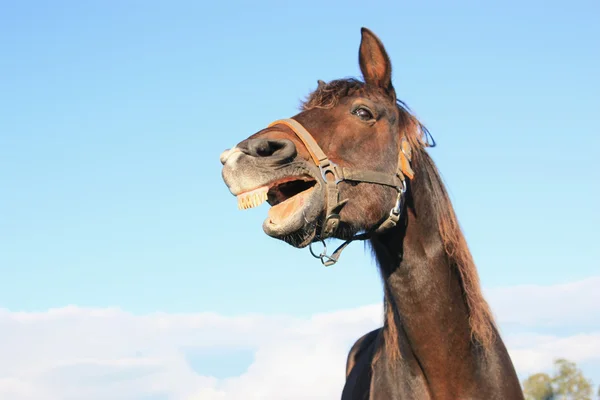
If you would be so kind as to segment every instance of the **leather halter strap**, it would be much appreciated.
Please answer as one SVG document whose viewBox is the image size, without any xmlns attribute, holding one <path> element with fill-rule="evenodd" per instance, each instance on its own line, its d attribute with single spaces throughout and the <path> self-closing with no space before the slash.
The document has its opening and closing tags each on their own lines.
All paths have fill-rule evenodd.
<svg viewBox="0 0 600 400">
<path fill-rule="evenodd" d="M 394 187 L 398 192 L 397 200 L 388 217 L 377 229 L 372 232 L 356 235 L 339 246 L 331 256 L 325 255 L 326 247 L 319 256 L 310 251 L 315 257 L 320 258 L 325 266 L 333 265 L 337 260 L 343 249 L 352 241 L 368 239 L 373 233 L 377 234 L 394 227 L 399 220 L 403 198 L 406 189 L 405 176 L 413 179 L 414 173 L 410 166 L 411 156 L 410 144 L 402 137 L 400 156 L 396 173 L 393 175 L 376 171 L 351 169 L 339 166 L 331 161 L 316 142 L 311 134 L 298 122 L 292 119 L 281 119 L 271 123 L 267 127 L 272 127 L 276 125 L 284 125 L 291 129 L 304 144 L 314 162 L 320 169 L 323 183 L 325 183 L 327 195 L 326 216 L 318 238 L 325 247 L 324 239 L 331 237 L 339 226 L 341 210 L 349 199 L 339 200 L 338 182 L 347 181 L 362 182 Z"/>
</svg>

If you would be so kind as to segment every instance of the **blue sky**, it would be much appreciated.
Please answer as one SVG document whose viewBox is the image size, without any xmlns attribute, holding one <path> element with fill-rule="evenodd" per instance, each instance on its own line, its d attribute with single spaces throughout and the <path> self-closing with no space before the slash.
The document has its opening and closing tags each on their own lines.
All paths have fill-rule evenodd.
<svg viewBox="0 0 600 400">
<path fill-rule="evenodd" d="M 117 305 L 133 311 L 172 311 L 209 310 L 227 313 L 248 311 L 305 313 L 380 300 L 381 293 L 375 269 L 360 243 L 352 245 L 336 268 L 326 270 L 307 253 L 265 237 L 260 227 L 267 207 L 240 213 L 220 177 L 219 153 L 275 119 L 296 114 L 298 103 L 316 84 L 316 80 L 358 75 L 357 54 L 361 26 L 369 27 L 381 37 L 393 61 L 395 85 L 399 94 L 431 130 L 439 145 L 431 151 L 445 179 L 486 286 L 526 283 L 552 283 L 581 278 L 598 271 L 600 213 L 597 206 L 600 173 L 598 116 L 600 84 L 600 36 L 598 3 L 501 2 L 496 5 L 414 3 L 367 13 L 364 3 L 309 3 L 291 5 L 275 2 L 202 6 L 196 2 L 139 2 L 85 3 L 72 2 L 6 4 L 0 18 L 1 81 L 0 100 L 0 172 L 3 186 L 0 255 L 0 304 L 16 310 L 38 310 L 68 304 L 87 306 Z"/>
<path fill-rule="evenodd" d="M 275 120 L 296 114 L 300 100 L 316 87 L 316 81 L 359 75 L 358 52 L 361 25 L 372 29 L 383 41 L 392 59 L 395 90 L 430 129 L 439 146 L 430 151 L 442 172 L 486 288 L 525 284 L 554 285 L 599 275 L 600 175 L 600 96 L 600 4 L 596 1 L 558 1 L 446 2 L 258 2 L 134 1 L 122 2 L 5 2 L 0 8 L 0 243 L 0 308 L 29 312 L 70 305 L 85 307 L 118 307 L 129 312 L 211 312 L 227 315 L 254 313 L 302 316 L 377 303 L 382 296 L 376 267 L 359 242 L 345 251 L 339 264 L 327 270 L 307 253 L 267 237 L 260 228 L 267 206 L 242 212 L 220 178 L 219 153 Z"/>
</svg>

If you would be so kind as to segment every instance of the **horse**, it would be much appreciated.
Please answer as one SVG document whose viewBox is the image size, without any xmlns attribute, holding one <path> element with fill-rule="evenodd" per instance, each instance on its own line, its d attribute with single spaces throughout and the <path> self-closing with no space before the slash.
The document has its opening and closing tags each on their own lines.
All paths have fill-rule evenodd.
<svg viewBox="0 0 600 400">
<path fill-rule="evenodd" d="M 319 80 L 317 88 L 306 98 L 297 114 L 292 117 L 275 121 L 221 154 L 222 178 L 241 209 L 253 208 L 267 202 L 271 205 L 262 227 L 267 235 L 297 248 L 309 248 L 326 266 L 337 262 L 344 247 L 357 239 L 369 242 L 383 282 L 383 323 L 381 327 L 362 336 L 351 347 L 346 360 L 346 377 L 341 396 L 342 400 L 367 399 L 449 399 L 516 400 L 524 398 L 513 364 L 480 287 L 478 272 L 441 177 L 426 148 L 436 145 L 430 133 L 404 102 L 398 99 L 392 81 L 391 61 L 381 40 L 370 29 L 362 28 L 358 62 L 363 79 L 347 78 L 326 82 Z M 345 242 L 331 254 L 314 252 L 311 246 L 332 238 Z"/>
</svg>

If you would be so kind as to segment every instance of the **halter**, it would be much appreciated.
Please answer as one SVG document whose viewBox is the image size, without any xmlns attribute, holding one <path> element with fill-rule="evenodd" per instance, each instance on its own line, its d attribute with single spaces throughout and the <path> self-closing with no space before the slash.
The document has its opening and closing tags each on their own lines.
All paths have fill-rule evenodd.
<svg viewBox="0 0 600 400">
<path fill-rule="evenodd" d="M 314 162 L 320 169 L 322 180 L 326 187 L 327 196 L 326 201 L 326 216 L 322 226 L 321 231 L 317 238 L 324 246 L 323 251 L 318 255 L 313 252 L 312 243 L 310 245 L 310 251 L 313 256 L 320 259 L 324 266 L 334 265 L 338 260 L 342 250 L 353 241 L 369 239 L 373 234 L 378 234 L 395 226 L 400 218 L 404 194 L 406 190 L 405 176 L 412 180 L 414 173 L 410 165 L 412 157 L 410 145 L 404 136 L 402 139 L 400 155 L 397 169 L 395 175 L 374 171 L 350 169 L 345 167 L 341 167 L 331 161 L 317 143 L 309 132 L 298 122 L 292 119 L 282 119 L 270 123 L 268 128 L 280 124 L 289 127 L 304 144 Z M 340 212 L 349 199 L 340 200 L 338 184 L 343 181 L 348 181 L 372 183 L 391 187 L 397 190 L 398 194 L 395 204 L 386 220 L 375 231 L 355 235 L 343 243 L 330 255 L 325 254 L 327 250 L 324 239 L 331 237 L 338 228 L 340 220 Z"/>
</svg>

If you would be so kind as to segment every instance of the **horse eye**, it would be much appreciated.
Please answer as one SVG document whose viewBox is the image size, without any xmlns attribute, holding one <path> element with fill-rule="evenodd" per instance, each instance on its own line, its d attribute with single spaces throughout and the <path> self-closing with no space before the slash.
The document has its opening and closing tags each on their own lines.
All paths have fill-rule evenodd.
<svg viewBox="0 0 600 400">
<path fill-rule="evenodd" d="M 362 120 L 365 121 L 369 121 L 374 119 L 374 118 L 371 112 L 367 109 L 363 107 L 358 107 L 353 113 L 356 115 Z"/>
</svg>

